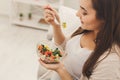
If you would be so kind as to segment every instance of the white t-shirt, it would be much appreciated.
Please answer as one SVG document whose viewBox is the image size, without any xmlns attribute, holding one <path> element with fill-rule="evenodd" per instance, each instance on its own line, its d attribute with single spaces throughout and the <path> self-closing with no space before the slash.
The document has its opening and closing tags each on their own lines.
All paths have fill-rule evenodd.
<svg viewBox="0 0 120 80">
<path fill-rule="evenodd" d="M 81 75 L 81 76 L 80 80 L 120 80 L 120 48 L 116 45 L 115 44 L 112 48 L 110 54 L 109 51 L 107 51 L 97 60 L 99 61 L 100 61 L 100 62 L 96 64 L 96 66 L 93 71 L 92 74 L 89 79 L 85 76 Z M 108 54 L 109 52 L 109 56 Z M 103 60 L 101 61 L 99 60 Z"/>
<path fill-rule="evenodd" d="M 61 45 L 65 45 L 65 51 L 67 54 L 67 55 L 64 60 L 64 65 L 67 71 L 73 76 L 74 80 L 76 80 L 80 78 L 82 72 L 82 68 L 85 62 L 88 58 L 90 54 L 92 51 L 85 48 L 83 48 L 80 46 L 80 42 L 81 36 L 84 34 L 80 34 L 80 35 L 75 36 L 72 38 L 70 38 L 67 42 L 63 42 L 65 43 Z M 51 80 L 61 80 L 58 74 L 55 72 L 52 77 Z"/>
</svg>

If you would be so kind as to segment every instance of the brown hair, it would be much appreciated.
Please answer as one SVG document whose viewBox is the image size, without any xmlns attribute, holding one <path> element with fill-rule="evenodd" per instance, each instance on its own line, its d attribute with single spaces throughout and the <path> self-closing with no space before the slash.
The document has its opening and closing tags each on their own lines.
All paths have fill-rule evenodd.
<svg viewBox="0 0 120 80">
<path fill-rule="evenodd" d="M 91 31 L 85 30 L 83 30 L 80 26 L 71 36 L 71 38 L 79 34 L 90 32 Z"/>
<path fill-rule="evenodd" d="M 83 73 L 83 75 L 88 77 L 89 78 L 92 73 L 93 69 L 94 69 L 95 65 L 100 57 L 104 54 L 104 52 L 108 50 L 108 49 L 111 50 L 113 44 L 115 44 L 119 46 L 120 49 L 120 9 L 119 4 L 120 6 L 120 0 L 92 0 L 93 9 L 97 10 L 96 11 L 96 18 L 102 20 L 104 20 L 104 24 L 101 29 L 97 35 L 96 41 L 96 45 L 95 49 L 86 62 L 85 62 L 82 73 Z M 84 32 L 84 29 L 83 31 L 80 27 L 72 36 L 74 36 L 78 34 L 80 34 Z"/>
</svg>

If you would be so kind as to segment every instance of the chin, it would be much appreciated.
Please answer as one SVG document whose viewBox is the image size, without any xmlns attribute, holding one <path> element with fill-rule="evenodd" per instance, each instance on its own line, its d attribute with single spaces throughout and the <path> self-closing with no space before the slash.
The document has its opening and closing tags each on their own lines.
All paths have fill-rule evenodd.
<svg viewBox="0 0 120 80">
<path fill-rule="evenodd" d="M 81 25 L 81 28 L 86 30 L 87 28 L 86 27 Z"/>
<path fill-rule="evenodd" d="M 82 26 L 80 27 L 84 30 L 85 30 L 92 31 L 86 27 Z"/>
</svg>

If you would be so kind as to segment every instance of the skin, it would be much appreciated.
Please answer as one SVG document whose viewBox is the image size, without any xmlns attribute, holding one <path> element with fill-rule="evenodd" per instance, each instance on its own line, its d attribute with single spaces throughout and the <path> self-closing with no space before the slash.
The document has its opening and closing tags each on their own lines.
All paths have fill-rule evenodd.
<svg viewBox="0 0 120 80">
<path fill-rule="evenodd" d="M 101 24 L 100 20 L 96 19 L 96 11 L 93 9 L 92 4 L 90 0 L 80 0 L 80 7 L 76 15 L 80 18 L 82 25 L 81 27 L 84 29 L 88 30 L 92 30 L 96 35 L 97 31 L 98 33 L 101 25 Z"/>
<path fill-rule="evenodd" d="M 64 33 L 63 35 L 61 28 L 60 27 L 60 19 L 58 14 L 56 10 L 51 7 L 51 6 L 48 5 L 44 7 L 44 11 L 45 9 L 44 13 L 44 17 L 46 21 L 47 22 L 52 25 L 53 29 L 53 34 L 54 40 L 57 44 L 61 44 L 65 39 Z M 55 22 L 55 20 L 56 20 L 56 21 Z"/>
<path fill-rule="evenodd" d="M 80 41 L 80 46 L 84 48 L 86 48 L 90 50 L 94 50 L 95 46 L 95 42 L 94 41 L 96 38 L 97 34 L 99 31 L 101 27 L 102 24 L 103 26 L 104 21 L 103 21 L 96 19 L 96 12 L 93 8 L 92 6 L 92 2 L 89 0 L 80 0 L 80 8 L 76 14 L 76 17 L 77 15 L 80 19 L 82 24 L 81 27 L 86 30 L 90 30 L 91 32 L 88 33 L 83 35 Z"/>
<path fill-rule="evenodd" d="M 84 29 L 92 31 L 88 33 L 83 35 L 80 41 L 80 46 L 84 48 L 86 48 L 90 50 L 94 50 L 95 46 L 95 42 L 93 41 L 96 39 L 97 33 L 98 33 L 100 29 L 102 24 L 103 24 L 103 21 L 101 21 L 97 19 L 96 18 L 96 12 L 92 7 L 92 5 L 91 0 L 80 0 L 80 8 L 76 14 L 80 19 L 82 24 L 82 26 L 80 26 Z M 48 5 L 44 7 L 45 10 L 44 17 L 47 22 L 53 26 L 54 39 L 57 44 L 61 44 L 64 41 L 65 37 L 61 30 L 59 23 L 60 23 L 59 15 L 57 13 L 53 8 Z M 69 73 L 68 73 L 64 67 L 65 66 L 61 63 L 63 62 L 61 62 L 57 64 L 45 64 L 40 58 L 39 60 L 40 64 L 47 68 L 48 69 L 50 69 L 56 71 L 60 76 L 62 80 L 73 80 Z M 55 20 L 55 18 L 57 20 L 57 24 Z"/>
</svg>

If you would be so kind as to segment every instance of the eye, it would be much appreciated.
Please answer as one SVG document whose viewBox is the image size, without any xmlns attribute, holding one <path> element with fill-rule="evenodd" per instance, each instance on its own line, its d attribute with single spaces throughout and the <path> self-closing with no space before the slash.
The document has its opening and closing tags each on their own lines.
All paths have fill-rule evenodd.
<svg viewBox="0 0 120 80">
<path fill-rule="evenodd" d="M 84 17 L 86 14 L 87 16 L 87 12 L 83 12 Z"/>
</svg>

